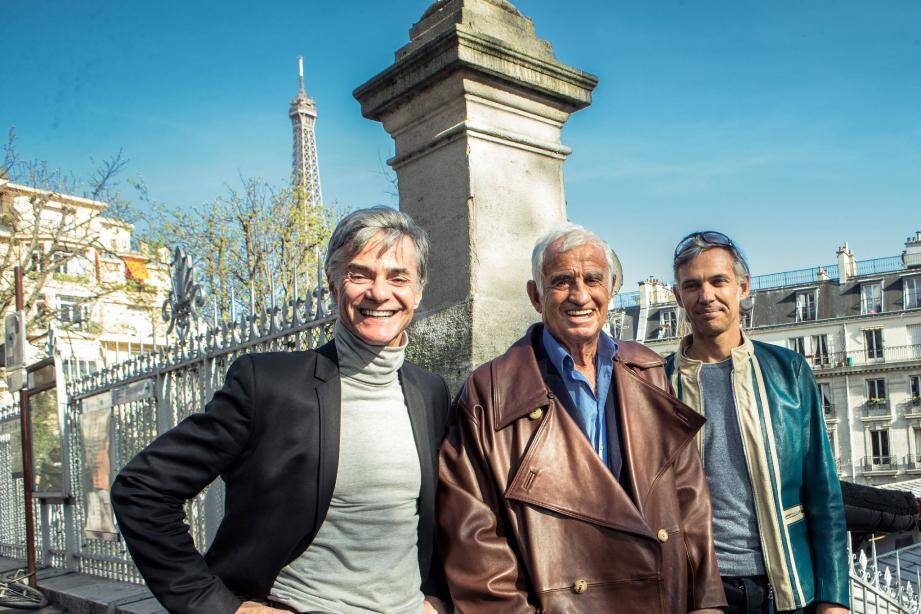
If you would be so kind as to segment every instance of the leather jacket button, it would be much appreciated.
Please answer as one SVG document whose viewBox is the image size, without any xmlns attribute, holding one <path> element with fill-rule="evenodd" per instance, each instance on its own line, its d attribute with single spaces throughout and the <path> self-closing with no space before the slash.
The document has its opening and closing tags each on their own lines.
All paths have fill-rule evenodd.
<svg viewBox="0 0 921 614">
<path fill-rule="evenodd" d="M 657 533 L 657 537 L 660 542 L 664 543 L 668 541 L 669 537 L 668 532 L 664 529 L 660 529 Z"/>
<path fill-rule="evenodd" d="M 543 409 L 539 407 L 537 408 L 536 408 L 531 412 L 528 415 L 531 420 L 538 420 L 542 417 L 543 413 Z"/>
<path fill-rule="evenodd" d="M 581 594 L 585 592 L 588 588 L 587 581 L 583 579 L 581 579 L 574 582 L 571 588 L 573 592 L 577 594 Z"/>
</svg>

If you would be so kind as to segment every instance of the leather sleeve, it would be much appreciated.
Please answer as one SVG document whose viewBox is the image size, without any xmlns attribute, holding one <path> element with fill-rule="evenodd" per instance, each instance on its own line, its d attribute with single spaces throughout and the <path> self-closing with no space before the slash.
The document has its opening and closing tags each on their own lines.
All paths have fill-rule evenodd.
<svg viewBox="0 0 921 614">
<path fill-rule="evenodd" d="M 727 607 L 727 603 L 717 563 L 712 530 L 712 507 L 709 489 L 696 446 L 692 440 L 684 448 L 675 460 L 675 482 L 683 525 L 683 532 L 688 555 L 689 568 L 688 573 L 688 604 L 690 610 Z"/>
<path fill-rule="evenodd" d="M 454 606 L 459 613 L 534 612 L 535 608 L 528 602 L 526 579 L 521 572 L 522 568 L 519 558 L 507 538 L 500 512 L 502 504 L 501 493 L 497 493 L 487 465 L 482 436 L 482 415 L 473 414 L 467 406 L 470 400 L 464 387 L 455 405 L 447 436 L 441 450 L 438 504 L 439 528 L 439 545 Z M 479 412 L 483 411 L 481 406 L 475 405 Z"/>
<path fill-rule="evenodd" d="M 801 498 L 808 527 L 815 568 L 815 601 L 839 604 L 849 608 L 849 584 L 847 533 L 841 488 L 827 433 L 819 390 L 811 370 L 803 359 L 797 363 L 797 385 L 806 423 L 803 457 L 803 490 Z"/>
<path fill-rule="evenodd" d="M 234 362 L 228 371 L 224 385 L 207 405 L 203 413 L 193 415 L 157 439 L 127 464 L 116 477 L 111 490 L 111 499 L 120 530 L 135 563 L 151 591 L 170 612 L 233 613 L 242 601 L 212 573 L 195 547 L 185 522 L 184 503 L 200 492 L 238 458 L 247 445 L 251 428 L 254 383 L 252 357 L 244 356 Z"/>
</svg>

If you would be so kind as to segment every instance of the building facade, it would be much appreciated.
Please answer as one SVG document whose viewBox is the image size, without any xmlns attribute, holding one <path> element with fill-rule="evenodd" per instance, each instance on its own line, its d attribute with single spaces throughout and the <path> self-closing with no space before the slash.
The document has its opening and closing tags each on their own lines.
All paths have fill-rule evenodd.
<svg viewBox="0 0 921 614">
<path fill-rule="evenodd" d="M 31 347 L 27 349 L 27 361 L 31 362 L 44 355 L 49 327 L 62 358 L 65 377 L 76 377 L 166 344 L 166 327 L 161 315 L 161 307 L 169 289 L 169 272 L 164 253 L 132 246 L 132 225 L 105 216 L 106 203 L 78 197 L 55 194 L 22 185 L 0 181 L 0 258 L 3 262 L 3 289 L 12 289 L 13 268 L 16 263 L 23 265 L 26 304 L 27 334 Z M 0 385 L 0 397 L 8 401 L 3 381 Z M 4 311 L 13 310 L 14 304 L 7 304 Z"/>
<path fill-rule="evenodd" d="M 743 315 L 743 327 L 751 338 L 793 349 L 807 357 L 819 385 L 831 444 L 841 477 L 859 483 L 875 485 L 921 476 L 921 231 L 906 240 L 902 255 L 859 261 L 847 245 L 838 249 L 836 264 L 753 277 L 749 309 Z M 641 283 L 639 291 L 618 296 L 610 316 L 612 333 L 620 339 L 641 341 L 665 356 L 674 351 L 688 327 L 669 287 L 653 278 Z"/>
</svg>

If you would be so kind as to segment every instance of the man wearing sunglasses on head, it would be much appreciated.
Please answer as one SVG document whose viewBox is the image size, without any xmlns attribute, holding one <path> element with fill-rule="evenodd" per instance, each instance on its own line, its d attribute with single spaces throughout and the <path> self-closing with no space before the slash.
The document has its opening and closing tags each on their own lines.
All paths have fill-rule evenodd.
<svg viewBox="0 0 921 614">
<path fill-rule="evenodd" d="M 731 613 L 808 612 L 839 614 L 848 611 L 849 597 L 847 538 L 840 487 L 827 435 L 818 390 L 809 366 L 801 355 L 787 349 L 749 339 L 741 330 L 741 307 L 751 291 L 748 265 L 738 247 L 723 233 L 709 231 L 692 233 L 679 242 L 674 255 L 675 295 L 692 329 L 665 367 L 678 398 L 706 416 L 707 422 L 697 437 L 712 495 L 714 536 L 717 558 Z"/>
</svg>

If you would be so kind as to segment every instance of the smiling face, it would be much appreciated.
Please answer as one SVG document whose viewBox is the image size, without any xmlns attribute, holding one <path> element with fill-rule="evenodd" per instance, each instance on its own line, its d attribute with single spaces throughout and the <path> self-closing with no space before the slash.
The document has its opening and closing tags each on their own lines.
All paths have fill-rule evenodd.
<svg viewBox="0 0 921 614">
<path fill-rule="evenodd" d="M 611 297 L 612 279 L 602 246 L 593 243 L 578 246 L 560 254 L 552 244 L 546 251 L 543 268 L 543 296 L 539 294 L 536 284 L 532 280 L 528 285 L 528 293 L 534 307 L 542 316 L 543 322 L 553 337 L 564 346 L 571 355 L 575 355 L 582 346 L 594 346 L 605 322 L 608 305 Z"/>
<path fill-rule="evenodd" d="M 719 247 L 715 247 L 704 251 L 678 269 L 677 283 L 674 289 L 678 302 L 684 309 L 691 324 L 695 338 L 707 338 L 714 339 L 728 334 L 734 336 L 740 334 L 740 302 L 749 295 L 749 281 L 747 277 L 739 278 L 734 268 L 734 260 L 729 250 Z"/>
<path fill-rule="evenodd" d="M 380 255 L 381 244 L 379 240 L 370 240 L 362 251 L 354 256 L 342 266 L 343 276 L 338 285 L 330 282 L 330 289 L 337 303 L 339 320 L 353 333 L 370 345 L 385 346 L 397 346 L 401 344 L 403 331 L 409 326 L 422 297 L 422 290 L 417 269 L 416 255 L 413 243 L 408 237 L 404 237 Z"/>
</svg>

